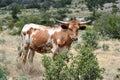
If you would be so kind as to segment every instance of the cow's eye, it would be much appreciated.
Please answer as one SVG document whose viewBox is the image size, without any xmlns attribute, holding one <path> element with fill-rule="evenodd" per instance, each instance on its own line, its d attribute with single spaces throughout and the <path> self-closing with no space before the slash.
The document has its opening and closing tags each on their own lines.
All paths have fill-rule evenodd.
<svg viewBox="0 0 120 80">
<path fill-rule="evenodd" d="M 73 29 L 69 28 L 70 31 L 73 31 L 71 30 Z"/>
</svg>

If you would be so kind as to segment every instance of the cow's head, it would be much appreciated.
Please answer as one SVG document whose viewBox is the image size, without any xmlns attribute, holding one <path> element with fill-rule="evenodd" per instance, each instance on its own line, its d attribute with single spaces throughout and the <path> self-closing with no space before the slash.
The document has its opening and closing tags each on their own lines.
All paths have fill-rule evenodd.
<svg viewBox="0 0 120 80">
<path fill-rule="evenodd" d="M 62 28 L 67 30 L 70 37 L 73 41 L 78 40 L 78 30 L 82 30 L 86 29 L 86 24 L 90 22 L 88 21 L 84 22 L 80 22 L 75 20 L 73 20 L 66 22 L 57 20 L 57 22 L 61 23 L 61 26 Z"/>
</svg>

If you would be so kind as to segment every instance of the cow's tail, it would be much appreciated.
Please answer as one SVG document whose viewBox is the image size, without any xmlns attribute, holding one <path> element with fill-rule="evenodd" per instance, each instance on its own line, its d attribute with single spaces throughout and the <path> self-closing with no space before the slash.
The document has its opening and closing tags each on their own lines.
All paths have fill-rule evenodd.
<svg viewBox="0 0 120 80">
<path fill-rule="evenodd" d="M 21 57 L 23 50 L 23 38 L 21 33 L 20 38 L 21 42 L 20 40 L 21 43 L 19 44 L 21 44 L 20 49 L 18 53 L 18 57 Z"/>
<path fill-rule="evenodd" d="M 20 49 L 18 53 L 18 57 L 21 57 L 23 50 L 24 49 Z"/>
<path fill-rule="evenodd" d="M 22 37 L 22 33 L 20 36 L 20 41 L 19 45 L 20 43 L 20 48 L 17 53 L 16 61 L 19 62 L 21 58 L 23 51 L 22 44 L 23 46 L 22 39 L 23 41 Z"/>
</svg>

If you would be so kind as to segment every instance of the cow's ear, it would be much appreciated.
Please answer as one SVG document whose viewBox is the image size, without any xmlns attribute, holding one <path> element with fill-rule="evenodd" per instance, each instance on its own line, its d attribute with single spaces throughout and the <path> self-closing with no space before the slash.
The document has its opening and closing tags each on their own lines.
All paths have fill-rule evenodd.
<svg viewBox="0 0 120 80">
<path fill-rule="evenodd" d="M 61 25 L 62 29 L 68 29 L 68 26 L 64 24 Z"/>
<path fill-rule="evenodd" d="M 81 30 L 85 30 L 86 29 L 86 25 L 80 25 L 79 28 Z"/>
</svg>

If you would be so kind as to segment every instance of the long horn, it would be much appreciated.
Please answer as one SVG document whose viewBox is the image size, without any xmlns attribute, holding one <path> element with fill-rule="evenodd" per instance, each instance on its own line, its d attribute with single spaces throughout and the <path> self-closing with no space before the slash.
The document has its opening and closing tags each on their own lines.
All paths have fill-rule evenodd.
<svg viewBox="0 0 120 80">
<path fill-rule="evenodd" d="M 89 21 L 81 22 L 79 23 L 81 24 L 86 24 L 91 22 L 91 20 L 87 20 Z"/>
<path fill-rule="evenodd" d="M 61 21 L 59 20 L 55 20 L 58 22 L 64 24 L 70 24 L 67 22 Z"/>
</svg>

